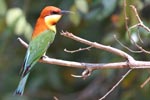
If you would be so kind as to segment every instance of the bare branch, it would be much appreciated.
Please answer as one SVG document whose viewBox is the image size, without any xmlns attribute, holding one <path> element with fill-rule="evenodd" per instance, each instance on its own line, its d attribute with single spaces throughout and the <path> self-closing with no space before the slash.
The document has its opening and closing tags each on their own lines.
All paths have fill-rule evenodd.
<svg viewBox="0 0 150 100">
<path fill-rule="evenodd" d="M 137 18 L 139 22 L 139 23 L 143 23 L 140 18 L 135 7 L 136 6 L 130 5 L 130 7 L 134 10 L 135 14 L 135 15 Z"/>
<path fill-rule="evenodd" d="M 137 19 L 139 23 L 138 24 L 136 24 L 130 27 L 130 28 L 128 28 L 128 26 L 126 26 L 127 28 L 128 33 L 131 33 L 129 32 L 129 29 L 132 29 L 133 28 L 141 26 L 140 27 L 143 27 L 145 30 L 147 30 L 148 32 L 150 32 L 150 29 L 147 26 L 144 25 L 138 14 L 136 9 L 135 6 L 131 5 L 130 6 L 133 10 L 137 18 Z M 134 40 L 131 38 L 132 41 L 134 44 L 140 50 L 145 53 L 150 54 L 150 51 L 148 51 L 144 49 L 135 42 L 134 42 Z M 130 34 L 129 34 L 130 35 Z M 130 37 L 131 37 L 131 36 Z"/>
<path fill-rule="evenodd" d="M 89 41 L 82 38 L 76 36 L 71 33 L 67 32 L 63 32 L 60 34 L 66 37 L 70 38 L 78 42 L 81 42 L 82 43 L 93 47 L 99 49 L 112 53 L 122 57 L 123 58 L 124 58 L 129 61 L 135 60 L 133 58 L 133 57 L 128 54 L 127 53 L 120 50 L 112 47 L 110 46 L 103 45 L 98 43 Z"/>
<path fill-rule="evenodd" d="M 139 50 L 142 50 L 140 51 L 148 54 L 150 54 L 150 51 L 148 51 L 144 49 L 142 48 L 144 47 L 142 47 L 135 42 L 131 37 L 130 31 L 129 30 L 133 28 L 137 28 L 136 27 L 138 28 L 141 27 L 148 31 L 149 33 L 150 31 L 149 27 L 145 26 L 139 16 L 136 8 L 134 7 L 136 6 L 130 5 L 130 6 L 133 10 L 138 21 L 138 23 L 134 25 L 129 28 L 128 27 L 127 21 L 128 21 L 126 13 L 126 0 L 124 0 L 124 7 L 125 19 L 126 29 L 128 33 L 128 35 L 130 39 Z M 141 89 L 142 88 L 150 81 L 150 77 L 141 85 Z M 143 44 L 143 42 L 141 38 L 140 39 L 139 31 L 138 33 L 138 37 L 141 43 Z M 136 68 L 135 66 L 134 68 Z"/>
<path fill-rule="evenodd" d="M 86 70 L 84 71 L 83 72 L 81 76 L 73 75 L 72 76 L 76 77 L 80 77 L 84 79 L 91 75 L 92 71 L 100 69 L 109 69 L 113 68 L 111 69 L 119 68 L 133 68 L 133 69 L 136 68 L 136 69 L 139 68 L 150 68 L 150 62 L 141 61 L 137 61 L 132 58 L 131 56 L 124 52 L 115 48 L 109 46 L 105 46 L 94 42 L 91 42 L 87 40 L 83 39 L 73 35 L 69 35 L 71 34 L 69 33 L 66 34 L 72 37 L 72 39 L 73 39 L 82 43 L 84 43 L 93 47 L 104 50 L 111 52 L 120 56 L 123 57 L 127 58 L 127 61 L 125 62 L 108 63 L 83 63 L 71 61 L 60 60 L 58 59 L 50 58 L 47 56 L 43 56 L 40 60 L 39 62 L 58 65 L 64 66 L 78 68 L 82 68 Z M 114 85 L 112 89 L 107 92 L 102 98 L 102 99 L 104 98 L 112 92 L 123 80 L 127 75 L 132 69 L 129 70 L 129 71 L 129 72 L 128 72 Z M 23 46 L 27 48 L 28 47 L 28 43 L 27 45 L 21 38 L 18 38 L 18 39 L 21 43 Z"/>
<path fill-rule="evenodd" d="M 150 54 L 150 51 L 148 51 L 144 49 L 139 45 L 131 38 L 132 43 L 142 52 L 149 54 Z M 129 35 L 130 33 L 129 29 L 130 30 L 132 30 L 130 29 L 135 28 L 139 26 L 140 25 L 141 27 L 141 23 L 139 23 L 137 24 L 132 26 L 128 29 Z M 132 36 L 130 36 L 130 37 L 131 37 Z M 129 51 L 130 51 L 130 50 L 129 49 Z"/>
<path fill-rule="evenodd" d="M 137 10 L 134 5 L 130 5 L 130 6 L 133 10 L 136 16 L 139 23 L 135 25 L 139 26 L 143 27 L 143 28 L 149 32 L 150 32 L 150 31 L 149 27 L 145 26 L 139 16 Z"/>
<path fill-rule="evenodd" d="M 128 18 L 126 12 L 126 0 L 124 0 L 124 15 L 125 21 L 125 25 L 129 38 L 134 45 L 140 50 L 142 50 L 140 51 L 148 54 L 150 54 L 150 52 L 144 49 L 140 46 L 132 39 L 131 34 L 129 30 L 133 28 L 140 27 L 138 26 L 142 27 L 149 32 L 150 32 L 150 29 L 146 26 L 145 26 L 139 16 L 135 7 L 136 6 L 130 5 L 130 6 L 133 10 L 139 23 L 138 23 L 134 25 L 129 28 L 128 25 Z"/>
<path fill-rule="evenodd" d="M 150 62 L 148 61 L 140 61 L 132 60 L 129 62 L 127 61 L 123 62 L 107 63 L 85 63 L 70 61 L 63 60 L 59 59 L 50 58 L 47 56 L 42 57 L 39 62 L 44 63 L 53 64 L 57 65 L 70 67 L 77 68 L 88 69 L 89 71 L 101 69 L 117 69 L 128 68 L 132 67 L 133 69 L 137 69 L 142 68 L 140 69 L 150 68 Z M 28 46 L 28 44 L 24 42 L 20 37 L 19 39 L 20 43 L 25 47 L 27 48 Z"/>
</svg>

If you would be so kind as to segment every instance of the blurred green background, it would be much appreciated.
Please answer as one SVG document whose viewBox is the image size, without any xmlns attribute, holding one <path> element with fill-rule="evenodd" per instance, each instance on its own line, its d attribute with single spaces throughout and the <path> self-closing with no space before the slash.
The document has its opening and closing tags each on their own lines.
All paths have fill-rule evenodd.
<svg viewBox="0 0 150 100">
<path fill-rule="evenodd" d="M 124 60 L 117 56 L 104 51 L 93 48 L 88 51 L 83 51 L 72 54 L 64 52 L 64 49 L 74 50 L 82 47 L 86 47 L 86 45 L 76 42 L 70 39 L 64 37 L 60 35 L 61 30 L 68 31 L 78 36 L 86 39 L 92 41 L 98 42 L 106 45 L 110 45 L 117 48 L 122 50 L 130 54 L 137 60 L 145 60 L 149 61 L 150 59 L 149 55 L 144 53 L 138 54 L 132 53 L 127 50 L 121 46 L 119 44 L 112 36 L 117 35 L 118 39 L 127 46 L 137 51 L 137 48 L 131 44 L 126 32 L 124 23 L 123 0 L 0 0 L 0 100 L 54 100 L 54 95 L 60 100 L 97 100 L 105 94 L 121 77 L 128 69 L 116 69 L 98 70 L 93 72 L 92 75 L 85 80 L 79 78 L 75 78 L 71 77 L 71 74 L 81 74 L 84 69 L 78 69 L 40 63 L 36 64 L 32 70 L 25 89 L 25 93 L 23 97 L 16 97 L 12 96 L 19 82 L 19 73 L 25 54 L 26 50 L 17 40 L 18 37 L 21 37 L 24 41 L 28 42 L 30 39 L 34 25 L 41 11 L 44 7 L 48 5 L 52 5 L 60 8 L 66 10 L 70 10 L 76 13 L 75 14 L 64 16 L 59 22 L 57 26 L 57 35 L 54 42 L 48 50 L 47 54 L 49 57 L 66 60 L 82 62 L 103 63 L 113 62 L 124 61 Z M 150 97 L 150 87 L 149 82 L 144 88 L 140 88 L 140 86 L 149 76 L 149 72 L 147 69 L 133 70 L 126 79 L 105 99 L 108 100 L 148 100 Z M 129 6 L 131 4 L 135 5 L 145 25 L 150 26 L 150 0 L 127 0 L 127 14 L 129 17 L 129 26 L 134 25 L 137 21 L 135 15 Z M 141 27 L 130 30 L 132 36 L 136 42 L 143 46 L 147 50 L 149 50 L 150 44 L 149 37 L 150 39 L 150 34 Z M 143 44 L 140 43 L 137 34 L 138 32 L 144 42 Z"/>
</svg>

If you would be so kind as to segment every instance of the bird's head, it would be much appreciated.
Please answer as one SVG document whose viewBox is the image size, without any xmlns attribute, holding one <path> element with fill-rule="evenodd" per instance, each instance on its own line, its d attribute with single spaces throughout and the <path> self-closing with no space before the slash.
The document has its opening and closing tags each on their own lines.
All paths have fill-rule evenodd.
<svg viewBox="0 0 150 100">
<path fill-rule="evenodd" d="M 56 34 L 56 24 L 60 19 L 62 16 L 62 15 L 70 13 L 73 13 L 69 11 L 65 11 L 53 6 L 48 6 L 44 8 L 41 12 L 40 16 L 37 21 L 33 32 L 32 35 L 32 39 L 39 35 L 40 33 L 48 29 L 55 32 Z"/>
<path fill-rule="evenodd" d="M 55 31 L 56 33 L 56 27 L 55 26 L 58 21 L 59 21 L 63 14 L 69 13 L 69 11 L 64 11 L 56 7 L 52 6 L 48 6 L 46 7 L 42 10 L 42 11 L 40 15 L 40 18 L 43 18 L 45 22 L 45 23 L 49 29 Z"/>
</svg>

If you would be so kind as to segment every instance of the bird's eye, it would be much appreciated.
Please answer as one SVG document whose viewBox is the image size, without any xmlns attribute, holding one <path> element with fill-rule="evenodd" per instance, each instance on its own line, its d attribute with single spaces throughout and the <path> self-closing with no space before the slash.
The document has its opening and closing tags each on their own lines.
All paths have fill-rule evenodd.
<svg viewBox="0 0 150 100">
<path fill-rule="evenodd" d="M 54 11 L 52 11 L 51 14 L 58 14 L 58 12 Z"/>
</svg>

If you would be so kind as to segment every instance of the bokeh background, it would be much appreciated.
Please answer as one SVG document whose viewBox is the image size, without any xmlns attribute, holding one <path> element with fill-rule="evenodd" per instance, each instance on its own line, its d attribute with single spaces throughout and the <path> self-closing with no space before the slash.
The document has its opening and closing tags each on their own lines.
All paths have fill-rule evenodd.
<svg viewBox="0 0 150 100">
<path fill-rule="evenodd" d="M 25 93 L 23 97 L 16 97 L 12 95 L 16 88 L 19 82 L 19 72 L 21 68 L 25 54 L 26 50 L 17 40 L 18 37 L 21 37 L 24 41 L 29 42 L 35 22 L 39 15 L 41 10 L 46 6 L 49 5 L 60 7 L 61 9 L 68 10 L 75 12 L 75 14 L 64 16 L 59 22 L 57 26 L 57 35 L 54 42 L 48 50 L 47 54 L 49 57 L 66 60 L 82 62 L 103 63 L 122 61 L 125 61 L 117 56 L 104 51 L 93 48 L 88 51 L 83 51 L 71 54 L 63 51 L 66 48 L 70 50 L 74 50 L 83 47 L 87 46 L 67 38 L 60 35 L 61 30 L 68 31 L 78 36 L 86 39 L 92 41 L 98 42 L 106 45 L 110 45 L 117 48 L 122 50 L 130 54 L 137 60 L 144 60 L 149 61 L 150 59 L 149 55 L 142 53 L 138 54 L 132 53 L 127 50 L 123 47 L 115 40 L 113 36 L 116 35 L 120 41 L 126 45 L 134 50 L 138 50 L 135 46 L 131 44 L 126 32 L 124 19 L 123 4 L 123 0 L 0 0 L 0 100 L 54 100 L 55 95 L 59 100 L 96 100 L 104 95 L 122 76 L 128 69 L 114 69 L 98 70 L 93 72 L 92 75 L 85 80 L 78 78 L 71 77 L 71 74 L 82 74 L 83 69 L 70 68 L 62 66 L 52 65 L 40 63 L 36 64 L 32 70 L 25 89 Z M 148 83 L 144 88 L 140 88 L 140 86 L 149 76 L 149 71 L 146 69 L 133 70 L 128 76 L 105 100 L 148 100 L 150 97 L 150 84 Z M 131 4 L 135 5 L 139 13 L 141 18 L 145 25 L 150 26 L 150 0 L 127 0 L 127 14 L 129 17 L 129 26 L 133 25 L 138 22 L 134 13 L 129 6 Z M 149 37 L 150 39 L 150 34 L 141 27 L 130 30 L 131 34 L 135 41 L 141 45 L 147 50 L 149 50 L 150 44 Z M 143 44 L 140 43 L 137 34 L 138 32 L 144 42 Z"/>
</svg>

